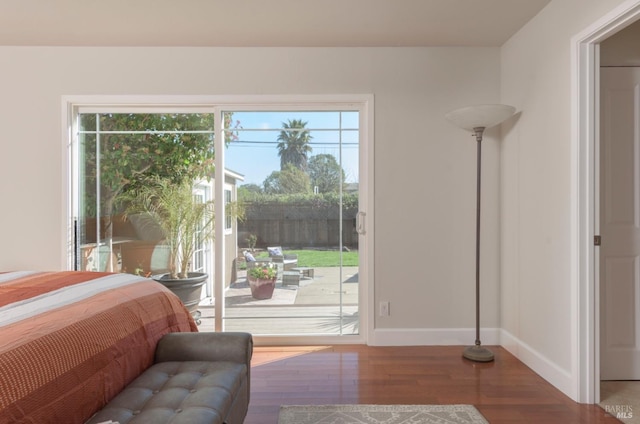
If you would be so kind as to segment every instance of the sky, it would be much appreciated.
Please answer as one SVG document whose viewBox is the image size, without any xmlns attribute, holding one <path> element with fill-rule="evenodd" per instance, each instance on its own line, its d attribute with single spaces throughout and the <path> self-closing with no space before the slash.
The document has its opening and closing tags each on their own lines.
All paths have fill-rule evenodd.
<svg viewBox="0 0 640 424">
<path fill-rule="evenodd" d="M 233 125 L 239 124 L 238 140 L 231 143 L 225 152 L 225 167 L 245 176 L 244 184 L 256 184 L 261 186 L 266 177 L 274 171 L 280 171 L 280 159 L 277 148 L 277 138 L 284 122 L 295 119 L 300 119 L 307 123 L 306 128 L 310 130 L 312 138 L 310 143 L 312 150 L 309 157 L 319 154 L 332 154 L 342 164 L 346 177 L 346 182 L 358 182 L 358 112 L 354 111 L 339 112 L 335 111 L 309 112 L 300 111 L 278 112 L 233 112 Z"/>
</svg>

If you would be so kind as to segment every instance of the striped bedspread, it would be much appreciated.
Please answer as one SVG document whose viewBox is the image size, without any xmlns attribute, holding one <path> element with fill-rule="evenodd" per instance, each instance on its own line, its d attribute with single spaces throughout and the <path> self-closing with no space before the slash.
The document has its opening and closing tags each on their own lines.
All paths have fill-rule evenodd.
<svg viewBox="0 0 640 424">
<path fill-rule="evenodd" d="M 197 326 L 178 298 L 161 285 L 151 280 L 127 274 L 77 272 L 20 272 L 0 273 L 0 423 L 47 423 L 68 424 L 85 422 L 145 369 L 152 364 L 156 343 L 166 332 L 197 331 Z"/>
</svg>

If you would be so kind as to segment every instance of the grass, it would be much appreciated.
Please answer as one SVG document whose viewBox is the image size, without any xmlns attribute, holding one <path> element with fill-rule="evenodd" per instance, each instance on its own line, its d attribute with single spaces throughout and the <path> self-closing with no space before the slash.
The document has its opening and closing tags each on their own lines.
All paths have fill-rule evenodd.
<svg viewBox="0 0 640 424">
<path fill-rule="evenodd" d="M 342 266 L 358 266 L 359 260 L 357 251 L 343 252 L 332 250 L 285 250 L 286 254 L 298 254 L 298 267 L 336 267 L 340 265 L 340 256 L 342 252 Z M 268 253 L 264 252 L 256 256 L 259 258 L 268 257 Z"/>
</svg>

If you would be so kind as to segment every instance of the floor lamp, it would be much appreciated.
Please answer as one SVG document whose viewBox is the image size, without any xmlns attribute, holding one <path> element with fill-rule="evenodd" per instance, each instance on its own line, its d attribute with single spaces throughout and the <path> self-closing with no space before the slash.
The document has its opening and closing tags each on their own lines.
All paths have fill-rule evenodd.
<svg viewBox="0 0 640 424">
<path fill-rule="evenodd" d="M 489 362 L 494 360 L 494 354 L 488 349 L 481 345 L 480 336 L 480 222 L 481 200 L 481 144 L 484 130 L 499 124 L 514 114 L 515 108 L 505 105 L 480 105 L 465 107 L 451 111 L 444 116 L 455 125 L 470 132 L 475 136 L 477 143 L 477 172 L 476 235 L 476 334 L 475 346 L 466 347 L 463 352 L 463 357 L 478 362 Z"/>
</svg>

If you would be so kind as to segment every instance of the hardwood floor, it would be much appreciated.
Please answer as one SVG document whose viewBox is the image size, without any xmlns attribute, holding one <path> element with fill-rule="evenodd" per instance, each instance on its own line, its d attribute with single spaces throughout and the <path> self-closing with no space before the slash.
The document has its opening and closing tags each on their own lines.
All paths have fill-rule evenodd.
<svg viewBox="0 0 640 424">
<path fill-rule="evenodd" d="M 343 346 L 338 345 L 303 347 L 256 347 L 253 355 L 251 381 L 251 400 L 245 424 L 277 424 L 279 405 L 322 404 L 473 404 L 491 424 L 512 423 L 578 424 L 619 422 L 598 406 L 577 404 L 556 389 L 502 348 L 492 347 L 496 360 L 490 363 L 475 363 L 461 358 L 462 346 L 393 347 Z"/>
</svg>

